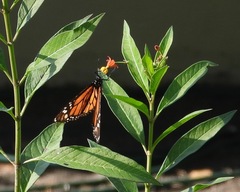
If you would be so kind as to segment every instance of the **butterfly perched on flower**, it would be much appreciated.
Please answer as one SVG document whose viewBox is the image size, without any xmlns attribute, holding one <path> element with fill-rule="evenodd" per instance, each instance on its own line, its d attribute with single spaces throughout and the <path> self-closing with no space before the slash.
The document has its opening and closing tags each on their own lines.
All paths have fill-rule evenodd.
<svg viewBox="0 0 240 192">
<path fill-rule="evenodd" d="M 102 81 L 107 79 L 103 79 L 98 73 L 102 73 L 106 75 L 108 74 L 108 69 L 111 68 L 118 68 L 114 60 L 109 57 L 108 56 L 107 60 L 107 64 L 96 72 L 96 79 L 87 87 L 82 91 L 64 107 L 61 111 L 54 119 L 55 122 L 67 122 L 76 120 L 80 117 L 85 116 L 92 112 L 93 112 L 93 118 L 92 122 L 93 130 L 93 136 L 98 143 L 100 139 L 101 107 L 102 85 Z"/>
</svg>

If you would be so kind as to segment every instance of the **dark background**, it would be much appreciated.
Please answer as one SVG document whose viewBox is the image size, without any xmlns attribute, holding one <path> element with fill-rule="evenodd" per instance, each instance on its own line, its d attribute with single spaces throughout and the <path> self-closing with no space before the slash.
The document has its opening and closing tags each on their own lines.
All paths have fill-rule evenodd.
<svg viewBox="0 0 240 192">
<path fill-rule="evenodd" d="M 62 71 L 53 78 L 35 94 L 29 106 L 23 119 L 23 139 L 25 145 L 37 135 L 48 125 L 53 122 L 53 119 L 66 102 L 79 92 L 94 79 L 94 71 L 105 62 L 106 56 L 110 56 L 117 60 L 122 60 L 121 47 L 123 20 L 127 21 L 131 29 L 131 33 L 142 53 L 145 42 L 151 48 L 159 42 L 170 26 L 174 28 L 174 41 L 169 53 L 168 64 L 170 68 L 159 91 L 158 100 L 173 78 L 187 67 L 197 61 L 206 59 L 218 63 L 219 67 L 211 68 L 205 77 L 199 81 L 197 85 L 191 89 L 185 97 L 167 109 L 156 124 L 156 135 L 187 114 L 198 109 L 213 108 L 213 110 L 197 118 L 164 140 L 162 144 L 156 151 L 154 163 L 160 164 L 172 144 L 184 133 L 192 127 L 203 120 L 239 108 L 239 98 L 240 94 L 239 87 L 239 64 L 240 24 L 239 20 L 240 4 L 237 0 L 226 1 L 202 0 L 192 1 L 188 0 L 142 1 L 112 1 L 108 0 L 96 1 L 89 1 L 73 0 L 69 1 L 57 0 L 53 0 L 45 2 L 33 19 L 25 26 L 16 43 L 17 60 L 21 76 L 43 45 L 55 32 L 65 25 L 92 13 L 96 15 L 103 12 L 106 14 L 87 44 L 75 52 L 67 62 Z M 208 143 L 198 152 L 179 165 L 185 167 L 203 167 L 207 166 L 221 168 L 228 167 L 239 168 L 239 139 L 240 135 L 239 128 L 239 113 L 237 113 L 228 125 L 219 132 L 217 136 Z M 144 162 L 142 148 L 121 126 L 113 115 L 103 98 L 102 105 L 102 121 L 101 144 L 106 146 L 120 153 Z M 92 114 L 75 122 L 68 123 L 65 128 L 64 137 L 62 145 L 87 145 L 86 138 L 93 139 L 91 125 Z M 1 112 L 0 119 L 0 144 L 6 152 L 14 153 L 14 127 L 9 116 Z M 143 95 L 130 77 L 125 66 L 121 66 L 112 76 L 126 91 L 129 95 L 143 101 Z M 0 73 L 0 99 L 7 107 L 12 106 L 12 90 L 4 75 Z M 3 34 L 2 20 L 0 21 L 0 30 Z M 143 117 L 145 124 L 147 120 Z"/>
</svg>

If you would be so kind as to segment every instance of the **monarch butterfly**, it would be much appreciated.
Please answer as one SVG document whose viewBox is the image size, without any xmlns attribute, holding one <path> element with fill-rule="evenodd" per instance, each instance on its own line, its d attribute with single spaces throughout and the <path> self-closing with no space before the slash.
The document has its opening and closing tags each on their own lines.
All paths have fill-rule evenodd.
<svg viewBox="0 0 240 192">
<path fill-rule="evenodd" d="M 102 80 L 105 80 L 104 79 L 100 77 L 99 72 L 106 74 L 108 73 L 108 68 L 116 68 L 118 67 L 115 62 L 115 61 L 108 57 L 106 67 L 102 67 L 101 69 L 96 72 L 96 79 L 87 87 L 81 92 L 63 108 L 63 109 L 54 119 L 55 122 L 67 122 L 76 120 L 80 117 L 85 116 L 92 112 L 93 112 L 93 118 L 92 122 L 93 130 L 93 136 L 98 143 L 100 139 L 101 107 L 102 85 Z"/>
</svg>

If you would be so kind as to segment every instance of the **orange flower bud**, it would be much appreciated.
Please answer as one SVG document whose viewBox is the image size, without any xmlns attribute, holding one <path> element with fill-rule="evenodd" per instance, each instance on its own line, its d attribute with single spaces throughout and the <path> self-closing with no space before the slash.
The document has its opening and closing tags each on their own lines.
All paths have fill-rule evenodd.
<svg viewBox="0 0 240 192">
<path fill-rule="evenodd" d="M 115 61 L 116 60 L 110 59 L 112 58 L 108 56 L 106 61 L 107 63 L 106 68 L 118 68 L 118 66 Z"/>
<path fill-rule="evenodd" d="M 159 51 L 160 48 L 159 45 L 155 45 L 154 47 L 155 51 Z"/>
</svg>

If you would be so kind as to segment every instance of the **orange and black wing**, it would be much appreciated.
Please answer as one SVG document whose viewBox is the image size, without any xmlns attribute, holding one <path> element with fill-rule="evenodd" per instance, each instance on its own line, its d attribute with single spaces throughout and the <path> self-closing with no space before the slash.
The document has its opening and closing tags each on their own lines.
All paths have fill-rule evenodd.
<svg viewBox="0 0 240 192">
<path fill-rule="evenodd" d="M 103 88 L 99 87 L 96 93 L 97 95 L 97 100 L 93 116 L 93 135 L 96 141 L 99 142 L 100 138 L 100 133 L 101 117 L 101 103 L 102 89 Z"/>
<path fill-rule="evenodd" d="M 96 106 L 100 106 L 101 105 L 97 102 L 100 102 L 101 97 L 101 93 L 102 79 L 98 78 L 91 84 L 91 85 L 86 88 L 71 101 L 67 104 L 59 114 L 55 117 L 54 121 L 57 122 L 65 122 L 77 120 L 79 117 L 84 116 L 90 113 L 95 110 Z"/>
</svg>

